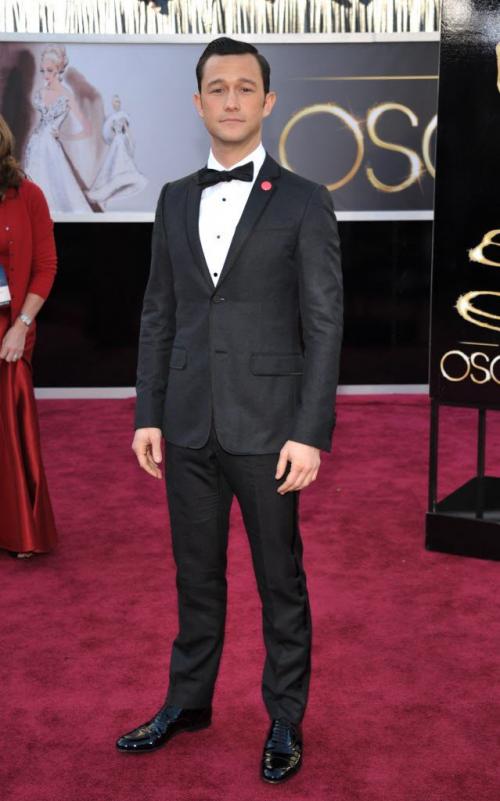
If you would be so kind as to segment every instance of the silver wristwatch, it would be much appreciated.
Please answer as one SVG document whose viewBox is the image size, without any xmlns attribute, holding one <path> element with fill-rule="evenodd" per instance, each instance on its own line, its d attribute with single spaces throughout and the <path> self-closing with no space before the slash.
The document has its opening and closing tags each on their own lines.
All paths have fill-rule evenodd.
<svg viewBox="0 0 500 801">
<path fill-rule="evenodd" d="M 19 314 L 19 319 L 28 327 L 32 325 L 33 319 L 28 315 L 24 313 Z"/>
</svg>

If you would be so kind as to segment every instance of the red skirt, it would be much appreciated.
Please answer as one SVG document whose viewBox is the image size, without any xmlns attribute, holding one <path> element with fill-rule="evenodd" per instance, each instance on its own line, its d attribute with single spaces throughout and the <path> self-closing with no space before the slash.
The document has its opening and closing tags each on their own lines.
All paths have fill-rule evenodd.
<svg viewBox="0 0 500 801">
<path fill-rule="evenodd" d="M 32 382 L 31 360 L 35 341 L 34 324 L 28 333 L 24 355 L 19 361 L 10 363 L 0 360 L 0 548 L 18 552 L 48 552 L 56 545 L 57 534 L 42 460 L 37 412 Z M 9 308 L 0 308 L 0 343 L 11 325 Z"/>
</svg>

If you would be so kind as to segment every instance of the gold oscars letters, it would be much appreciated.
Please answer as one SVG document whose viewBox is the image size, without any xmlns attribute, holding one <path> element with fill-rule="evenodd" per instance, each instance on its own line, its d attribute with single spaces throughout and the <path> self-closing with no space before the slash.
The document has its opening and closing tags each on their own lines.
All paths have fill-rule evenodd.
<svg viewBox="0 0 500 801">
<path fill-rule="evenodd" d="M 371 166 L 365 167 L 365 173 L 370 184 L 378 190 L 385 193 L 395 193 L 404 191 L 419 180 L 426 169 L 435 178 L 435 169 L 431 156 L 431 140 L 437 126 L 437 115 L 433 116 L 425 128 L 422 137 L 422 155 L 402 144 L 387 141 L 381 138 L 377 130 L 378 123 L 382 116 L 388 113 L 396 113 L 405 115 L 409 121 L 411 126 L 415 128 L 420 124 L 419 118 L 412 109 L 403 104 L 394 102 L 384 102 L 370 108 L 366 117 L 366 132 L 371 142 L 379 148 L 403 155 L 408 161 L 408 173 L 401 182 L 389 184 L 376 174 Z M 345 172 L 339 179 L 324 182 L 330 191 L 335 191 L 349 183 L 357 174 L 363 163 L 365 155 L 365 135 L 360 121 L 350 112 L 337 103 L 316 103 L 299 110 L 289 119 L 282 131 L 279 142 L 279 155 L 281 163 L 288 169 L 300 171 L 300 165 L 291 165 L 287 151 L 288 139 L 293 129 L 303 120 L 314 115 L 332 115 L 340 121 L 353 137 L 356 150 L 353 162 L 345 167 Z"/>
</svg>

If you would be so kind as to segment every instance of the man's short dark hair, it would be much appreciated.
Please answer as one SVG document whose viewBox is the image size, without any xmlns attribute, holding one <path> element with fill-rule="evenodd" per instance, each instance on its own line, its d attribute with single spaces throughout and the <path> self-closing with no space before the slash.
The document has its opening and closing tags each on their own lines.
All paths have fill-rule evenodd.
<svg viewBox="0 0 500 801">
<path fill-rule="evenodd" d="M 204 66 L 207 60 L 212 56 L 217 55 L 221 56 L 251 54 L 257 59 L 261 70 L 265 94 L 269 93 L 270 81 L 270 66 L 267 60 L 259 52 L 256 47 L 248 43 L 232 39 L 228 37 L 219 37 L 208 44 L 200 57 L 196 67 L 196 74 L 198 89 L 201 93 L 201 86 Z"/>
</svg>

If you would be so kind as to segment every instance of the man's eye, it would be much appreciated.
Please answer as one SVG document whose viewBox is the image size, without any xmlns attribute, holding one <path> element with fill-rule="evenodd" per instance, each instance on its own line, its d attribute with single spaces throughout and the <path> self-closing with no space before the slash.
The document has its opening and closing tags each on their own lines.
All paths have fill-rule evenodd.
<svg viewBox="0 0 500 801">
<path fill-rule="evenodd" d="M 219 94 L 223 91 L 222 90 L 221 88 L 215 88 L 217 89 L 212 89 L 210 93 L 215 94 Z"/>
</svg>

